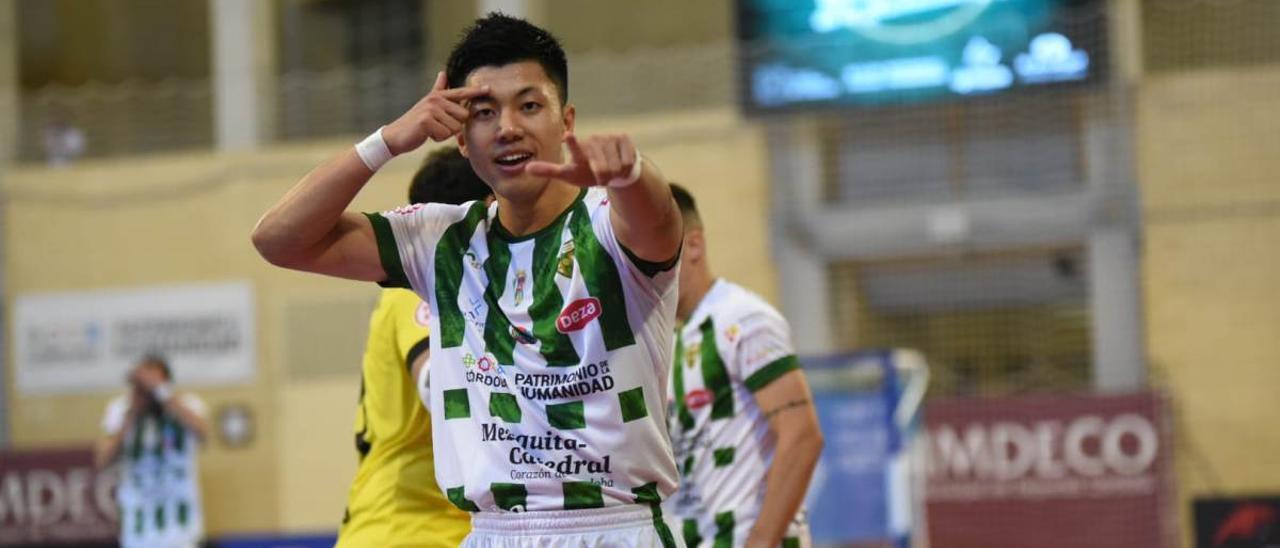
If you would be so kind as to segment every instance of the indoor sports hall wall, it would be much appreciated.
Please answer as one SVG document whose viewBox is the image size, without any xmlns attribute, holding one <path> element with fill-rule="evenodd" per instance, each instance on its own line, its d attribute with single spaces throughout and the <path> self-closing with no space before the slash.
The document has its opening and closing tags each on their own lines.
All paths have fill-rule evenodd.
<svg viewBox="0 0 1280 548">
<path fill-rule="evenodd" d="M 1203 497 L 1280 494 L 1280 434 L 1274 427 L 1280 381 L 1280 153 L 1280 3 L 1275 0 L 1117 0 L 1056 2 L 1100 7 L 1075 21 L 1104 20 L 1111 74 L 1079 90 L 964 98 L 887 108 L 846 108 L 754 115 L 742 111 L 733 1 L 528 0 L 522 3 L 565 40 L 573 69 L 571 100 L 579 107 L 580 132 L 628 131 L 671 178 L 691 188 L 703 209 L 714 268 L 785 307 L 791 291 L 814 293 L 830 312 L 797 311 L 792 319 L 831 328 L 834 352 L 883 345 L 922 349 L 932 371 L 930 398 L 970 397 L 977 401 L 1096 391 L 1091 351 L 1098 343 L 1089 290 L 1096 283 L 1082 242 L 989 250 L 943 245 L 860 261 L 834 259 L 816 271 L 826 290 L 786 283 L 787 249 L 805 222 L 841 205 L 869 218 L 898 222 L 902 210 L 1077 189 L 1095 183 L 1093 169 L 1136 199 L 1103 201 L 1102 216 L 1133 214 L 1141 353 L 1130 364 L 1142 373 L 1138 387 L 1164 396 L 1171 420 L 1176 498 L 1163 507 L 1182 547 L 1194 547 L 1192 504 Z M 242 403 L 254 414 L 256 434 L 249 447 L 232 449 L 217 441 L 203 454 L 202 479 L 210 533 L 333 532 L 337 527 L 356 460 L 351 437 L 360 355 L 376 287 L 288 272 L 269 266 L 254 254 L 247 235 L 259 214 L 306 171 L 416 100 L 460 29 L 484 2 L 444 0 L 275 1 L 254 3 L 270 32 L 258 41 L 262 138 L 251 152 L 218 153 L 210 2 L 156 3 L 145 0 L 0 0 L 0 42 L 0 145 L 17 142 L 0 153 L 3 191 L 3 288 L 7 345 L 15 298 L 48 292 L 104 290 L 245 279 L 253 286 L 258 334 L 253 382 L 199 391 L 214 408 Z M 3 418 L 11 449 L 91 444 L 109 393 L 31 397 L 15 388 L 13 352 L 7 347 Z M 41 132 L 61 115 L 79 124 L 90 142 L 85 156 L 69 168 L 46 168 Z M 391 163 L 359 197 L 358 207 L 378 210 L 400 204 L 421 152 Z M 1021 307 L 1001 303 L 1019 289 L 1003 274 L 1029 272 L 1070 287 L 1053 306 Z M 797 196 L 800 174 L 778 169 L 799 157 L 806 171 L 825 171 L 823 199 L 779 223 L 779 205 Z M 875 301 L 886 290 L 919 310 L 902 311 Z M 1007 522 L 1007 516 L 991 515 L 962 524 L 979 530 Z M 1133 138 L 1089 141 L 1088 132 L 1100 128 Z M 993 172 L 1014 182 L 1007 187 L 982 186 Z M 875 230 L 840 235 L 847 241 L 871 241 Z M 915 177 L 934 164 L 941 174 L 937 181 Z M 930 227 L 912 225 L 907 236 L 922 239 Z M 998 173 L 986 164 L 1016 167 Z"/>
<path fill-rule="evenodd" d="M 258 312 L 258 362 L 255 382 L 241 387 L 198 390 L 215 411 L 222 404 L 245 403 L 256 417 L 257 436 L 248 448 L 228 449 L 215 442 L 205 453 L 201 467 L 209 532 L 331 531 L 339 521 L 356 460 L 351 431 L 359 385 L 359 363 L 376 286 L 283 271 L 260 260 L 247 237 L 259 214 L 312 166 L 349 143 L 339 140 L 231 155 L 200 153 L 121 161 L 87 162 L 67 170 L 18 169 L 8 177 L 6 278 L 11 295 L 248 279 L 253 286 Z M 582 132 L 629 131 L 644 154 L 653 158 L 668 176 L 688 186 L 699 199 L 708 227 L 712 265 L 771 299 L 777 294 L 765 223 L 741 221 L 768 217 L 762 131 L 739 120 L 730 109 L 718 109 L 642 117 L 603 119 L 579 127 Z M 10 393 L 11 442 L 15 448 L 87 443 L 96 437 L 103 407 L 113 394 L 32 397 Z M 375 211 L 403 204 L 408 180 L 423 154 L 415 153 L 396 160 L 378 175 L 357 199 L 357 207 Z"/>
<path fill-rule="evenodd" d="M 1143 277 L 1147 347 L 1151 385 L 1172 395 L 1180 500 L 1181 522 L 1188 536 L 1192 522 L 1191 499 L 1215 495 L 1280 491 L 1280 473 L 1269 456 L 1280 450 L 1280 432 L 1249 426 L 1275 422 L 1276 390 L 1280 385 L 1280 306 L 1280 186 L 1276 178 L 1280 162 L 1273 145 L 1280 131 L 1280 65 L 1157 73 L 1145 81 L 1139 103 L 1138 163 L 1144 210 Z"/>
</svg>

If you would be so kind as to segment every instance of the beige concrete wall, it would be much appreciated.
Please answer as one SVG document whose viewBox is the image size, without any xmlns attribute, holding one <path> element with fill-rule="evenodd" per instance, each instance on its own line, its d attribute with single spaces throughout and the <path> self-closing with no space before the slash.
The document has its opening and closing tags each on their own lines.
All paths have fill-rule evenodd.
<svg viewBox="0 0 1280 548">
<path fill-rule="evenodd" d="M 203 453 L 202 470 L 208 529 L 213 533 L 336 530 L 356 463 L 351 431 L 358 388 L 359 357 L 376 286 L 275 269 L 258 258 L 247 237 L 258 216 L 305 172 L 355 139 L 342 139 L 238 155 L 194 154 L 112 162 L 86 162 L 66 170 L 27 169 L 14 172 L 6 183 L 11 200 L 5 204 L 8 294 L 101 289 L 163 283 L 247 279 L 253 283 L 258 311 L 258 374 L 251 385 L 199 391 L 214 409 L 228 403 L 246 403 L 255 415 L 259 435 L 247 449 L 228 449 L 216 441 Z M 580 133 L 627 131 L 670 177 L 687 184 L 700 200 L 708 227 L 713 267 L 772 299 L 777 293 L 767 245 L 766 158 L 761 131 L 740 121 L 730 109 L 631 119 L 581 120 Z M 91 442 L 109 394 L 33 397 L 9 393 L 12 444 L 19 447 Z M 387 209 L 403 203 L 407 181 L 424 153 L 420 152 L 392 161 L 358 197 L 356 207 L 363 210 Z"/>
<path fill-rule="evenodd" d="M 1280 433 L 1273 428 L 1280 377 L 1280 221 L 1280 157 L 1275 144 L 1280 133 L 1280 66 L 1265 68 L 1163 74 L 1143 82 L 1139 107 L 1138 162 L 1145 214 L 1143 279 L 1148 347 L 1153 385 L 1171 393 L 1176 423 L 1178 488 L 1184 545 L 1191 544 L 1191 498 L 1216 493 L 1243 494 L 1280 492 L 1280 470 L 1274 466 L 1274 455 L 1280 453 Z"/>
</svg>

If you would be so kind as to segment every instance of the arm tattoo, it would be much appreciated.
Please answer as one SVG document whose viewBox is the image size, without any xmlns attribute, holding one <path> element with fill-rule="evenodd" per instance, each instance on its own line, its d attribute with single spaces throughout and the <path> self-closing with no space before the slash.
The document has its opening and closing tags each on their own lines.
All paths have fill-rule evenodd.
<svg viewBox="0 0 1280 548">
<path fill-rule="evenodd" d="M 780 406 L 768 411 L 764 415 L 765 419 L 768 420 L 781 413 L 788 410 L 793 409 L 807 405 L 810 403 L 808 399 L 801 399 L 788 402 Z"/>
</svg>

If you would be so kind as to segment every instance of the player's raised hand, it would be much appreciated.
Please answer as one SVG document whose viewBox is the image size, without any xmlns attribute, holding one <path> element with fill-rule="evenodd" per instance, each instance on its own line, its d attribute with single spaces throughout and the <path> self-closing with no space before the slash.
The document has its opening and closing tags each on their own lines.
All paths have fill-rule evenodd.
<svg viewBox="0 0 1280 548">
<path fill-rule="evenodd" d="M 418 148 L 429 138 L 438 142 L 449 138 L 461 132 L 470 114 L 464 102 L 472 98 L 489 93 L 489 87 L 467 86 L 449 89 L 445 72 L 440 72 L 430 92 L 404 114 L 383 129 L 383 136 L 388 148 L 393 155 L 401 154 Z"/>
<path fill-rule="evenodd" d="M 570 132 L 565 135 L 565 143 L 569 152 L 569 160 L 565 163 L 559 164 L 543 161 L 534 161 L 526 165 L 526 172 L 534 176 L 555 178 L 580 187 L 601 186 L 624 186 L 634 181 L 638 175 L 638 164 L 640 160 L 635 147 L 627 135 L 615 135 L 593 136 L 580 140 Z"/>
</svg>

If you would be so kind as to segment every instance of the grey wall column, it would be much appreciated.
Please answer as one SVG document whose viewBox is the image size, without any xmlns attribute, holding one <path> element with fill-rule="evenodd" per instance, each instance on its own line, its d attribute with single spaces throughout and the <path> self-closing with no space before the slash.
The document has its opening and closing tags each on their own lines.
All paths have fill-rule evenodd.
<svg viewBox="0 0 1280 548">
<path fill-rule="evenodd" d="M 1087 147 L 1091 166 L 1088 183 L 1095 205 L 1087 241 L 1089 299 L 1092 322 L 1092 376 L 1095 388 L 1102 391 L 1131 391 L 1146 387 L 1145 335 L 1143 319 L 1141 277 L 1140 211 L 1133 156 L 1132 113 L 1125 93 L 1116 91 L 1114 101 L 1126 104 L 1099 106 L 1114 111 L 1091 117 L 1093 121 L 1086 131 Z"/>
<path fill-rule="evenodd" d="M 17 2 L 10 0 L 0 0 L 0 172 L 16 157 L 20 112 L 18 107 L 20 92 L 20 86 L 18 64 L 18 39 Z"/>
<path fill-rule="evenodd" d="M 828 261 L 805 235 L 802 225 L 806 212 L 819 211 L 823 206 L 821 202 L 822 166 L 818 133 L 812 124 L 799 121 L 781 121 L 770 127 L 767 132 L 767 141 L 770 154 L 770 181 L 772 218 L 770 222 L 772 252 L 778 272 L 780 304 L 781 310 L 792 326 L 792 335 L 798 352 L 802 354 L 828 353 L 836 349 L 831 326 L 832 315 L 828 273 Z"/>
<path fill-rule="evenodd" d="M 276 77 L 275 16 L 274 3 L 254 0 L 211 0 L 209 4 L 212 29 L 214 120 L 216 147 L 221 150 L 250 150 L 272 140 L 276 116 Z"/>
<path fill-rule="evenodd" d="M 1139 278 L 1139 245 L 1134 231 L 1121 227 L 1102 227 L 1091 233 L 1088 242 L 1089 281 L 1089 298 L 1092 320 L 1093 364 L 1094 388 L 1103 391 L 1128 391 L 1139 390 L 1146 386 L 1146 373 Z"/>
<path fill-rule="evenodd" d="M 1137 0 L 1112 0 L 1110 4 L 1109 33 L 1115 78 L 1112 89 L 1095 99 L 1086 115 L 1085 145 L 1089 166 L 1087 183 L 1096 202 L 1087 244 L 1089 292 L 1092 322 L 1092 358 L 1094 387 L 1101 391 L 1134 391 L 1147 387 L 1147 374 L 1141 280 L 1141 226 L 1134 139 L 1136 83 L 1141 76 L 1140 12 Z"/>
<path fill-rule="evenodd" d="M 6 170 L 16 156 L 19 125 L 19 115 L 18 102 L 20 89 L 18 71 L 18 38 L 16 1 L 0 0 L 0 259 L 5 255 L 4 243 L 6 238 L 5 204 L 7 200 L 4 194 Z M 8 365 L 12 361 L 8 334 L 7 311 L 0 309 L 0 362 L 6 365 L 0 373 L 0 448 L 7 447 L 9 436 L 9 418 L 7 394 Z M 8 303 L 7 281 L 4 270 L 0 265 L 0 303 Z"/>
</svg>

